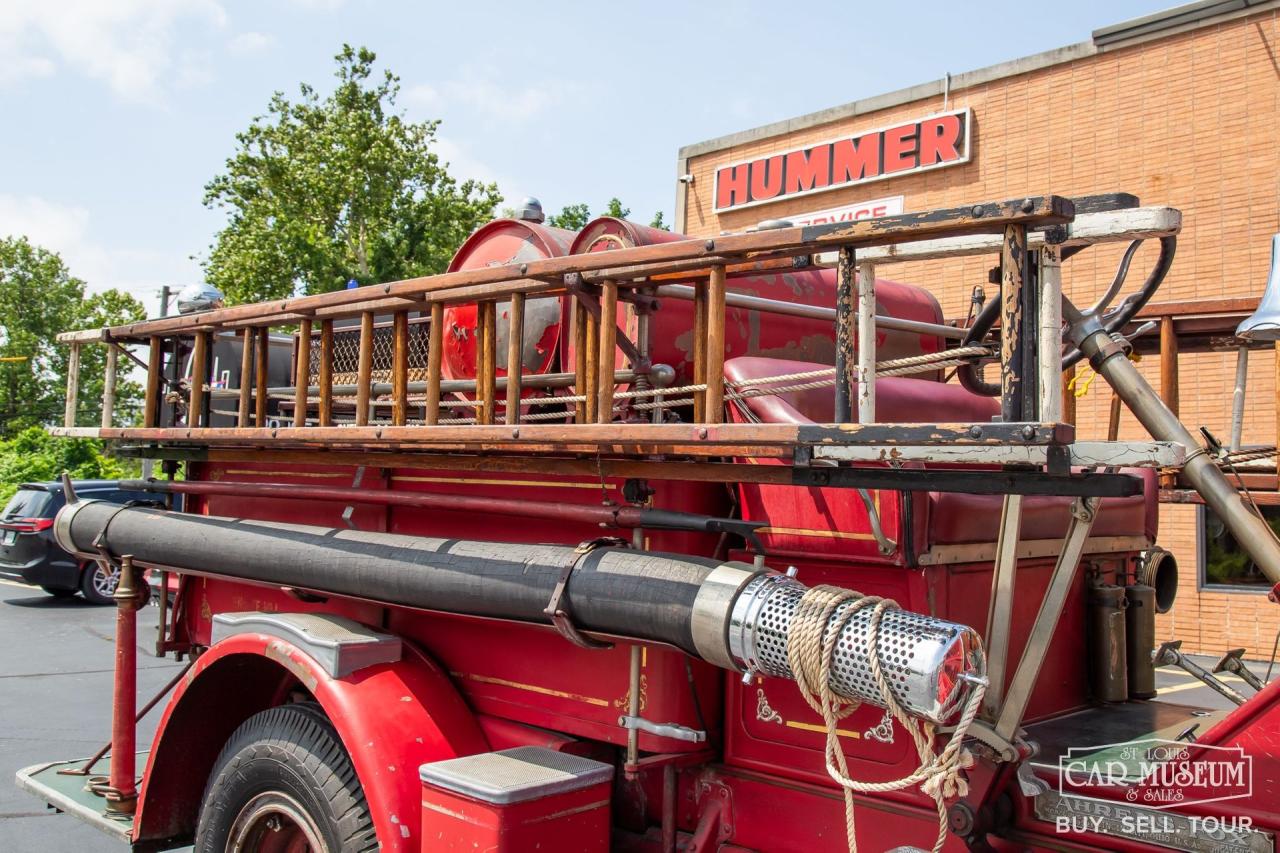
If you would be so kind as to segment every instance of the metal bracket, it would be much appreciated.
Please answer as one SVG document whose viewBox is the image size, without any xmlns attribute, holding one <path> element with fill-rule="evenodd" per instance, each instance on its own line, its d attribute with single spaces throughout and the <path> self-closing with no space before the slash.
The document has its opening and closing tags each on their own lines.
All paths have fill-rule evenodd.
<svg viewBox="0 0 1280 853">
<path fill-rule="evenodd" d="M 883 556 L 891 555 L 897 549 L 897 543 L 884 533 L 879 514 L 868 489 L 860 488 L 856 490 L 866 510 L 871 531 L 877 543 L 879 552 Z"/>
<path fill-rule="evenodd" d="M 994 728 L 997 735 L 1006 740 L 1013 738 L 1021 722 L 1057 626 L 1086 543 L 1098 512 L 1099 501 L 1095 498 L 1077 498 L 1072 504 L 1071 517 L 1055 567 L 1029 636 L 1021 659 L 1009 687 Z"/>
<path fill-rule="evenodd" d="M 706 732 L 671 723 L 656 723 L 637 716 L 624 715 L 619 718 L 619 726 L 628 729 L 643 731 L 656 736 L 670 738 L 695 743 L 701 743 L 706 741 Z"/>
<path fill-rule="evenodd" d="M 594 640 L 580 633 L 572 621 L 570 608 L 564 597 L 568 584 L 573 572 L 587 555 L 600 547 L 628 547 L 628 541 L 615 537 L 602 537 L 582 542 L 574 551 L 574 559 L 563 566 L 548 604 L 543 612 L 551 619 L 553 625 L 560 634 L 575 645 L 587 649 L 611 649 L 613 644 Z"/>
<path fill-rule="evenodd" d="M 594 320 L 598 323 L 601 318 L 601 310 L 599 298 L 595 293 L 583 287 L 576 288 L 569 286 L 565 287 L 577 298 Z M 624 329 L 619 328 L 616 337 L 617 346 L 634 366 L 649 362 L 647 358 L 642 357 L 637 346 L 627 336 Z"/>
<path fill-rule="evenodd" d="M 1228 672 L 1235 674 L 1245 681 L 1254 691 L 1260 691 L 1267 685 L 1255 675 L 1242 660 L 1245 651 L 1244 647 L 1227 651 L 1219 660 L 1211 673 Z"/>
<path fill-rule="evenodd" d="M 349 529 L 357 529 L 353 519 L 355 508 L 354 504 L 344 507 L 341 517 L 345 525 Z M 362 465 L 357 467 L 351 486 L 351 488 L 359 488 L 365 472 L 365 466 Z"/>
<path fill-rule="evenodd" d="M 1244 704 L 1247 700 L 1245 696 L 1213 675 L 1180 653 L 1181 640 L 1164 642 L 1153 654 L 1153 662 L 1156 667 L 1160 667 L 1172 665 L 1181 668 L 1221 695 L 1238 705 Z"/>
<path fill-rule="evenodd" d="M 990 748 L 997 760 L 1008 762 L 1017 762 L 1021 756 L 1021 752 L 1011 739 L 1004 738 L 1000 735 L 987 723 L 982 720 L 974 720 L 966 732 L 967 736 Z"/>
</svg>

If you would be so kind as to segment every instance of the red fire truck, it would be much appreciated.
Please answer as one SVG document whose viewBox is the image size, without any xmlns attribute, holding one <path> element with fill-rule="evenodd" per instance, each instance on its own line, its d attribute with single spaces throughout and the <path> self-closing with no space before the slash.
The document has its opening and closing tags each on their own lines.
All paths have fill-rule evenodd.
<svg viewBox="0 0 1280 853">
<path fill-rule="evenodd" d="M 62 435 L 93 435 L 158 463 L 163 476 L 129 485 L 164 496 L 168 510 L 69 498 L 54 527 L 66 550 L 119 568 L 117 670 L 110 755 L 24 769 L 18 784 L 143 851 L 193 844 L 200 851 L 535 851 L 1099 850 L 1271 851 L 1280 822 L 1280 687 L 1261 685 L 1226 713 L 1155 702 L 1154 663 L 1183 662 L 1174 644 L 1154 649 L 1154 612 L 1173 606 L 1176 574 L 1156 535 L 1157 478 L 1175 473 L 1210 505 L 1272 583 L 1280 581 L 1280 547 L 1223 470 L 1224 455 L 1190 435 L 1128 359 L 1133 323 L 1172 265 L 1181 214 L 1117 194 L 1071 199 L 1051 195 L 800 228 L 781 221 L 711 239 L 688 239 L 606 216 L 573 233 L 545 226 L 535 204 L 477 230 L 441 275 L 64 334 L 76 365 L 80 347 L 140 348 L 147 381 L 142 425 L 112 424 L 113 354 L 101 426 L 76 425 L 74 380 Z M 965 324 L 947 323 L 929 289 L 880 276 L 895 262 L 990 255 L 998 292 Z M 1063 368 L 1085 359 L 1152 434 L 1144 442 L 1080 441 L 1062 415 Z M 165 692 L 155 741 L 136 745 L 136 618 L 147 596 L 144 569 L 161 591 L 157 653 L 188 662 Z M 1061 269 L 1075 255 L 1104 242 L 1130 242 L 1114 284 L 1088 309 L 1063 293 Z M 271 381 L 273 342 L 293 336 L 288 385 Z M 1119 299 L 1141 241 L 1148 241 L 1146 280 Z M 214 347 L 239 363 L 212 376 Z"/>
</svg>

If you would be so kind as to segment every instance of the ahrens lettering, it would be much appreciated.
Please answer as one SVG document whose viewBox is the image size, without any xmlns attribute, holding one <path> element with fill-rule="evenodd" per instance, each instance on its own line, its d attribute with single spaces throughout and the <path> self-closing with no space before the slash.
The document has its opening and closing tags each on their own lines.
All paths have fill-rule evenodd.
<svg viewBox="0 0 1280 853">
<path fill-rule="evenodd" d="M 967 109 L 936 115 L 806 147 L 719 167 L 716 172 L 714 209 L 719 212 L 950 165 L 968 162 L 970 154 L 969 136 L 971 124 L 971 111 Z"/>
</svg>

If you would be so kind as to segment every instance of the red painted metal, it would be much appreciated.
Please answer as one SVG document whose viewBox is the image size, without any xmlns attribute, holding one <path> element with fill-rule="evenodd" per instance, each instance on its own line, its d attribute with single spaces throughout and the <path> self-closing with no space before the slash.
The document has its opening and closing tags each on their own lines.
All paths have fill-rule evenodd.
<svg viewBox="0 0 1280 853">
<path fill-rule="evenodd" d="M 423 851 L 484 851 L 488 853 L 523 853 L 540 850 L 582 853 L 603 853 L 609 849 L 610 825 L 610 783 L 605 781 L 581 789 L 505 805 L 489 803 L 427 783 L 423 784 L 421 800 Z"/>
<path fill-rule="evenodd" d="M 116 604 L 115 669 L 113 685 L 112 730 L 109 778 L 110 791 L 108 795 L 109 809 L 125 813 L 133 813 L 137 804 L 136 769 L 137 640 L 137 612 L 141 603 L 136 584 L 142 580 L 126 557 L 120 568 L 120 582 Z"/>
<path fill-rule="evenodd" d="M 314 696 L 333 723 L 352 760 L 369 803 L 381 850 L 410 852 L 421 850 L 418 765 L 490 749 L 474 715 L 451 684 L 448 674 L 418 648 L 406 642 L 401 661 L 367 667 L 343 678 L 333 678 L 295 645 L 266 635 L 239 634 L 210 647 L 198 660 L 166 706 L 149 759 L 135 829 L 135 840 L 167 838 L 194 829 L 195 811 L 213 760 L 232 730 L 252 714 L 285 701 L 290 690 L 300 688 Z M 241 599 L 245 610 L 266 603 Z M 352 612 L 353 608 L 329 606 L 326 612 Z M 375 614 L 364 612 L 362 621 L 377 622 Z M 305 603 L 294 601 L 293 610 L 307 610 Z"/>
<path fill-rule="evenodd" d="M 489 223 L 476 230 L 456 252 L 448 268 L 450 272 L 557 257 L 567 253 L 574 232 L 522 220 L 500 219 Z M 523 363 L 525 374 L 549 373 L 554 363 L 561 326 L 559 297 L 528 298 L 525 305 Z M 444 378 L 452 379 L 474 379 L 476 374 L 477 312 L 475 304 L 450 305 L 444 310 L 442 364 Z M 498 305 L 497 376 L 506 376 L 507 301 Z"/>
<path fill-rule="evenodd" d="M 383 506 L 410 507 L 458 512 L 484 513 L 559 521 L 568 520 L 605 527 L 630 528 L 643 527 L 642 508 L 630 505 L 601 505 L 530 501 L 486 496 L 444 495 L 434 493 L 333 487 L 319 487 L 282 483 L 247 483 L 176 481 L 157 485 L 158 491 L 194 495 L 210 495 L 288 500 L 328 501 Z"/>
</svg>

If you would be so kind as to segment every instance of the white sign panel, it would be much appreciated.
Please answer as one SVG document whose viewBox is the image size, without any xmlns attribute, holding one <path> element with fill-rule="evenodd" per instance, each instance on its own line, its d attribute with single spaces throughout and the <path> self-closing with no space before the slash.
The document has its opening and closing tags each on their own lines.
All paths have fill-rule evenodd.
<svg viewBox="0 0 1280 853">
<path fill-rule="evenodd" d="M 904 213 L 904 195 L 883 198 L 812 212 L 786 215 L 784 218 L 799 227 L 853 221 Z"/>
</svg>

